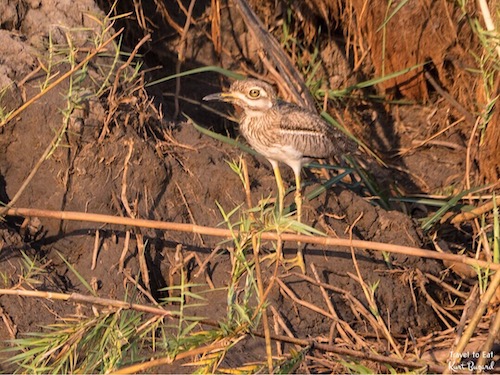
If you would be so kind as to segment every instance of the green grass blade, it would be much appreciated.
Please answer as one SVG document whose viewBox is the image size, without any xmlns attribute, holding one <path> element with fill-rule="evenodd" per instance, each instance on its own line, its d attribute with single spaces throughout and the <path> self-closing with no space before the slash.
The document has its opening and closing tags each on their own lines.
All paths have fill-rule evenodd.
<svg viewBox="0 0 500 375">
<path fill-rule="evenodd" d="M 456 207 L 459 201 L 465 196 L 470 193 L 480 190 L 483 187 L 477 187 L 479 188 L 474 188 L 460 192 L 460 193 L 453 197 L 448 201 L 438 210 L 430 217 L 422 223 L 422 229 L 427 232 L 436 222 L 440 220 L 443 215 L 454 207 Z"/>
<path fill-rule="evenodd" d="M 252 155 L 257 155 L 257 152 L 245 145 L 233 139 L 205 128 L 195 123 L 194 120 L 185 114 L 184 115 L 188 120 L 195 128 L 197 130 L 203 134 L 207 135 L 215 139 L 233 146 L 237 147 L 246 152 Z"/>
<path fill-rule="evenodd" d="M 330 124 L 339 130 L 343 132 L 346 136 L 352 140 L 357 144 L 369 154 L 377 160 L 377 162 L 384 166 L 386 166 L 386 165 L 379 156 L 374 153 L 369 147 L 360 140 L 349 133 L 329 114 L 327 112 L 323 111 L 322 113 L 321 111 L 321 116 Z"/>
<path fill-rule="evenodd" d="M 355 170 L 357 174 L 361 179 L 371 195 L 379 197 L 378 201 L 381 207 L 388 211 L 390 207 L 387 196 L 378 185 L 374 178 L 367 172 L 362 168 L 361 168 L 353 157 L 346 157 L 346 158 Z"/>
<path fill-rule="evenodd" d="M 308 194 L 306 195 L 306 199 L 310 201 L 316 198 L 331 187 L 340 181 L 346 176 L 350 173 L 350 171 L 346 171 L 336 176 L 335 176 L 319 186 Z"/>
<path fill-rule="evenodd" d="M 63 256 L 64 255 L 60 254 L 57 250 L 57 253 L 62 260 L 64 261 L 67 266 L 80 281 L 84 286 L 93 296 L 97 297 L 97 293 L 95 291 L 90 285 L 77 271 Z"/>
<path fill-rule="evenodd" d="M 426 206 L 437 207 L 442 207 L 447 204 L 447 202 L 442 200 L 427 198 L 422 198 L 402 197 L 393 197 L 389 198 L 390 203 L 391 202 L 409 203 L 416 204 L 421 204 Z"/>
<path fill-rule="evenodd" d="M 419 68 L 423 66 L 429 62 L 422 62 L 424 63 L 417 64 L 411 67 L 397 71 L 387 75 L 362 82 L 356 84 L 343 89 L 335 90 L 330 90 L 320 89 L 316 92 L 320 97 L 324 97 L 328 93 L 328 97 L 344 97 L 349 95 L 353 91 L 377 85 L 378 84 L 405 74 L 411 71 Z"/>
<path fill-rule="evenodd" d="M 212 72 L 218 73 L 226 76 L 232 79 L 240 80 L 245 78 L 245 76 L 217 66 L 204 66 L 206 67 L 201 67 L 193 69 L 176 74 L 171 75 L 148 83 L 144 87 L 149 87 L 161 83 L 177 78 L 201 73 Z"/>
<path fill-rule="evenodd" d="M 404 0 L 399 3 L 391 14 L 386 18 L 382 24 L 376 31 L 378 33 L 381 29 L 385 27 L 386 25 L 399 10 L 408 2 L 408 0 Z"/>
</svg>

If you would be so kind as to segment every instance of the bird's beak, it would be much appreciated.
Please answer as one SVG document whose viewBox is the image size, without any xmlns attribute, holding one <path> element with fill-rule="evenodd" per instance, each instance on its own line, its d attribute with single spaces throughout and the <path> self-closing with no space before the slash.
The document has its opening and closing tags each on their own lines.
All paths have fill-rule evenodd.
<svg viewBox="0 0 500 375">
<path fill-rule="evenodd" d="M 216 93 L 208 95 L 204 97 L 203 98 L 204 101 L 216 101 L 231 102 L 236 97 L 230 93 L 224 92 L 220 92 L 222 93 Z"/>
</svg>

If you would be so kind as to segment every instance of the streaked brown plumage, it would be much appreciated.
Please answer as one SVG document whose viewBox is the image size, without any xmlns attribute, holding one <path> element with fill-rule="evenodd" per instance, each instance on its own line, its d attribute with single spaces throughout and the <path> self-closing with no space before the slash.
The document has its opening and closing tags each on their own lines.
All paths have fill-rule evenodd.
<svg viewBox="0 0 500 375">
<path fill-rule="evenodd" d="M 351 146 L 350 141 L 342 132 L 330 126 L 316 113 L 291 103 L 278 99 L 272 86 L 262 81 L 254 79 L 249 79 L 241 81 L 235 81 L 227 92 L 218 93 L 206 96 L 203 100 L 215 100 L 233 103 L 243 109 L 243 113 L 240 119 L 240 131 L 252 147 L 259 153 L 268 159 L 272 166 L 276 177 L 279 193 L 279 210 L 283 209 L 284 189 L 279 169 L 279 162 L 287 164 L 294 171 L 296 182 L 296 197 L 297 215 L 299 222 L 301 217 L 301 204 L 300 173 L 303 166 L 314 159 L 323 159 L 347 151 Z"/>
</svg>

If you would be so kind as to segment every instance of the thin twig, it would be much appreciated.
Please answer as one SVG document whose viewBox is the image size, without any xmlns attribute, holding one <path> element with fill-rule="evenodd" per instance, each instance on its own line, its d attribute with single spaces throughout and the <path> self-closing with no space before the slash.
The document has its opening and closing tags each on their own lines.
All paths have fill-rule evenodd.
<svg viewBox="0 0 500 375">
<path fill-rule="evenodd" d="M 465 300 L 470 296 L 466 293 L 462 292 L 458 290 L 452 286 L 433 275 L 429 273 L 425 273 L 425 277 L 433 281 L 439 285 L 444 289 L 457 296 Z"/>
<path fill-rule="evenodd" d="M 131 231 L 126 229 L 124 243 L 123 248 L 119 261 L 119 272 L 123 272 L 126 255 L 128 251 L 130 240 Z"/>
<path fill-rule="evenodd" d="M 448 130 L 455 126 L 461 122 L 465 119 L 465 116 L 462 117 L 443 129 L 426 139 L 422 141 L 418 142 L 418 144 L 404 150 L 400 150 L 397 154 L 399 156 L 403 156 L 411 151 L 412 151 L 427 144 L 434 139 Z"/>
<path fill-rule="evenodd" d="M 425 77 L 437 92 L 442 96 L 454 107 L 464 116 L 466 120 L 469 124 L 473 124 L 475 121 L 473 116 L 454 98 L 439 85 L 429 72 L 424 72 Z"/>
</svg>

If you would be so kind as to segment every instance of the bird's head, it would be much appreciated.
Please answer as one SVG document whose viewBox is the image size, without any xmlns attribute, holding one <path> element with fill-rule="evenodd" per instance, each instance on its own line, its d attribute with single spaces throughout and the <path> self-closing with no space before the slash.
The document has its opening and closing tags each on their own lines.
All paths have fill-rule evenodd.
<svg viewBox="0 0 500 375">
<path fill-rule="evenodd" d="M 262 81 L 254 79 L 249 79 L 241 81 L 235 81 L 230 87 L 229 91 L 208 95 L 202 99 L 208 101 L 212 100 L 232 103 L 242 108 L 246 112 L 263 112 L 271 108 L 276 103 L 276 93 L 272 86 Z"/>
</svg>

